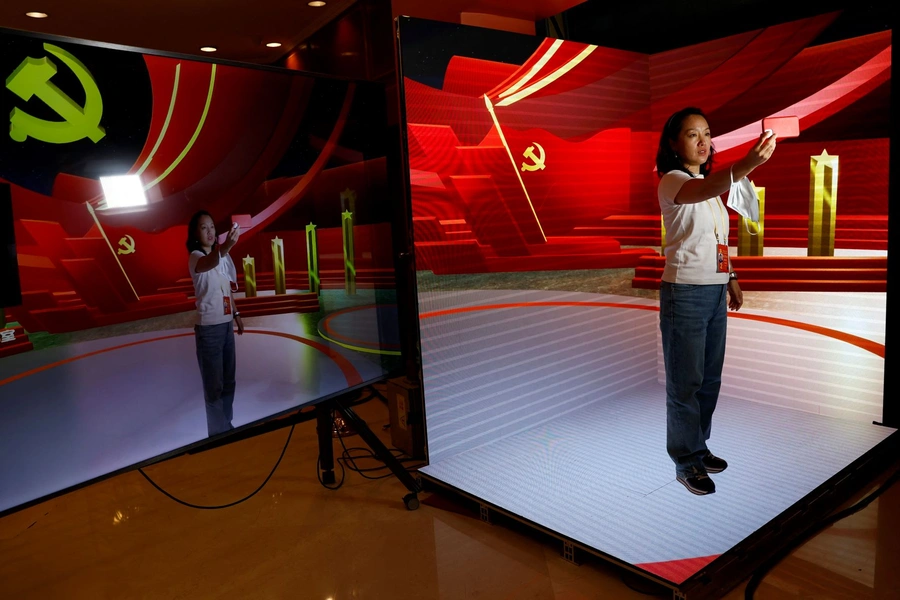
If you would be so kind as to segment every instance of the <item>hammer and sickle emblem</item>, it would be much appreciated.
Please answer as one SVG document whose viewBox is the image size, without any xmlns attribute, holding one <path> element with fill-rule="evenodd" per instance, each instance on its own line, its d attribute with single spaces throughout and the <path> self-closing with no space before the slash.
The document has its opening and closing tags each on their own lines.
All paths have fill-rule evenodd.
<svg viewBox="0 0 900 600">
<path fill-rule="evenodd" d="M 545 161 L 545 152 L 541 145 L 535 142 L 533 146 L 529 146 L 523 154 L 523 157 L 531 161 L 531 164 L 523 162 L 521 166 L 521 171 L 532 171 L 543 170 L 546 168 Z M 540 154 L 536 156 L 534 152 L 535 146 Z"/>
<path fill-rule="evenodd" d="M 130 235 L 126 235 L 119 240 L 119 244 L 120 248 L 117 250 L 117 254 L 120 255 L 131 254 L 135 252 L 135 241 Z"/>
<path fill-rule="evenodd" d="M 103 111 L 102 97 L 94 78 L 85 66 L 69 52 L 46 42 L 43 47 L 49 53 L 61 60 L 77 77 L 85 92 L 85 103 L 83 108 L 49 80 L 57 73 L 57 65 L 47 57 L 36 59 L 27 56 L 6 80 L 6 87 L 25 101 L 35 95 L 60 116 L 64 121 L 50 121 L 37 118 L 15 107 L 10 114 L 10 136 L 14 141 L 23 142 L 29 137 L 49 143 L 64 144 L 88 138 L 97 144 L 105 135 L 105 129 L 99 125 Z"/>
</svg>

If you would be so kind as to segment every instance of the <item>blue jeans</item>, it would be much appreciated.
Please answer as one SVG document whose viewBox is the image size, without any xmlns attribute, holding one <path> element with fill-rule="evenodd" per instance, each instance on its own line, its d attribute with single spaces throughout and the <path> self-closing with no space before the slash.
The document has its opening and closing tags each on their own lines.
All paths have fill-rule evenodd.
<svg viewBox="0 0 900 600">
<path fill-rule="evenodd" d="M 235 390 L 235 376 L 236 364 L 233 322 L 214 325 L 195 325 L 195 333 L 197 356 L 203 383 L 208 431 L 209 437 L 232 429 L 233 405 Z"/>
<path fill-rule="evenodd" d="M 710 438 L 712 417 L 720 390 L 726 343 L 727 299 L 726 285 L 691 285 L 662 282 L 660 292 L 660 326 L 666 375 L 667 411 L 667 452 L 676 465 L 676 475 L 688 476 L 693 472 L 706 473 L 701 460 L 708 452 L 706 441 Z"/>
</svg>

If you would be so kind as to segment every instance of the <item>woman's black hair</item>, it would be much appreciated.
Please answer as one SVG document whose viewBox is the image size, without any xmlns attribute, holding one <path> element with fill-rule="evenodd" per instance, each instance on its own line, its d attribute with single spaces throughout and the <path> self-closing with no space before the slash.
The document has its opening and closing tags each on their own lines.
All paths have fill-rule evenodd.
<svg viewBox="0 0 900 600">
<path fill-rule="evenodd" d="M 204 216 L 213 217 L 205 210 L 198 210 L 191 218 L 188 225 L 186 246 L 189 254 L 196 250 L 203 251 L 202 244 L 198 238 L 197 240 L 197 231 L 200 219 Z"/>
<path fill-rule="evenodd" d="M 679 170 L 694 176 L 685 166 L 683 162 L 672 147 L 678 140 L 685 119 L 690 116 L 697 115 L 709 121 L 701 109 L 694 107 L 686 107 L 672 114 L 667 121 L 661 133 L 656 160 L 657 173 L 659 177 L 673 170 Z M 700 173 L 705 177 L 711 172 L 716 151 L 711 143 L 708 158 L 704 164 L 700 165 Z"/>
</svg>

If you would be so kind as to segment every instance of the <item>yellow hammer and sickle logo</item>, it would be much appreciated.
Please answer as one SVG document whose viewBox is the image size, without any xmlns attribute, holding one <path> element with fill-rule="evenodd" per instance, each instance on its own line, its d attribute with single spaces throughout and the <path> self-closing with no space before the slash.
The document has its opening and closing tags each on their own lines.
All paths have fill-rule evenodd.
<svg viewBox="0 0 900 600">
<path fill-rule="evenodd" d="M 130 235 L 126 235 L 119 240 L 119 245 L 120 247 L 117 252 L 119 256 L 120 255 L 131 254 L 135 252 L 135 241 Z"/>
<path fill-rule="evenodd" d="M 85 66 L 69 52 L 46 42 L 43 48 L 64 63 L 77 77 L 85 92 L 85 103 L 83 108 L 49 80 L 57 73 L 57 65 L 47 57 L 36 59 L 27 56 L 6 80 L 6 87 L 25 101 L 35 95 L 60 116 L 64 121 L 50 121 L 37 118 L 15 107 L 10 114 L 10 137 L 17 142 L 23 142 L 29 137 L 50 143 L 65 144 L 88 138 L 97 143 L 105 136 L 105 129 L 99 125 L 103 111 L 102 97 L 94 78 Z"/>
<path fill-rule="evenodd" d="M 533 146 L 529 146 L 523 154 L 523 157 L 531 161 L 531 164 L 523 162 L 521 166 L 521 171 L 529 171 L 533 172 L 539 170 L 543 170 L 546 168 L 545 159 L 545 154 L 544 150 L 540 144 L 534 142 Z M 535 147 L 536 147 L 540 155 L 535 155 L 534 151 Z"/>
</svg>

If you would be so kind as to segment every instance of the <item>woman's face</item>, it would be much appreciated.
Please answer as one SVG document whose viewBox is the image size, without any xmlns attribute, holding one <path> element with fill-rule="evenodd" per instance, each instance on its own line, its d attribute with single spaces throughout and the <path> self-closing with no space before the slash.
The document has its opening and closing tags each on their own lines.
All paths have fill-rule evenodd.
<svg viewBox="0 0 900 600">
<path fill-rule="evenodd" d="M 709 157 L 711 146 L 711 139 L 710 130 L 707 122 L 701 115 L 689 115 L 683 120 L 681 130 L 678 137 L 672 146 L 677 153 L 679 159 L 690 172 L 699 174 L 701 165 L 705 164 Z"/>
<path fill-rule="evenodd" d="M 197 226 L 196 236 L 201 245 L 206 249 L 210 249 L 215 242 L 216 238 L 215 226 L 212 218 L 207 215 L 201 216 Z"/>
</svg>

